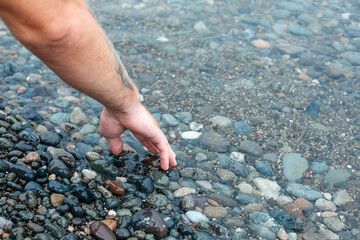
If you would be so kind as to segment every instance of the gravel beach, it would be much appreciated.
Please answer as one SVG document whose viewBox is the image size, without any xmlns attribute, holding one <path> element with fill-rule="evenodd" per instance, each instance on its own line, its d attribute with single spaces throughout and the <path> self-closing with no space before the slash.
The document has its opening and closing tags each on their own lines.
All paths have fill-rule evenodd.
<svg viewBox="0 0 360 240">
<path fill-rule="evenodd" d="M 2 239 L 31 240 L 120 239 L 140 240 L 165 239 L 240 240 L 244 239 L 360 240 L 360 190 L 358 186 L 360 173 L 360 2 L 356 0 L 273 0 L 269 1 L 221 0 L 126 1 L 88 0 L 89 4 L 120 55 L 131 77 L 136 81 L 142 95 L 143 102 L 159 123 L 177 156 L 178 166 L 166 171 L 160 169 L 158 156 L 151 155 L 128 131 L 124 135 L 125 149 L 119 156 L 112 155 L 98 128 L 102 105 L 68 86 L 39 60 L 15 40 L 4 24 L 0 22 L 0 234 Z"/>
</svg>

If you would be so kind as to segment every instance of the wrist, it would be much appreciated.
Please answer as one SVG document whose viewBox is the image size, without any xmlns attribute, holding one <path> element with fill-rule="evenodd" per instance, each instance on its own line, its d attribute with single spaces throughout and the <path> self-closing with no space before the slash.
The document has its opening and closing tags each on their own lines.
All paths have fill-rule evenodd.
<svg viewBox="0 0 360 240">
<path fill-rule="evenodd" d="M 126 93 L 117 95 L 120 97 L 116 100 L 115 100 L 108 104 L 104 104 L 104 108 L 107 111 L 117 115 L 131 115 L 137 112 L 138 110 L 142 105 L 140 101 L 140 95 L 137 89 L 133 90 L 131 90 L 127 89 Z"/>
</svg>

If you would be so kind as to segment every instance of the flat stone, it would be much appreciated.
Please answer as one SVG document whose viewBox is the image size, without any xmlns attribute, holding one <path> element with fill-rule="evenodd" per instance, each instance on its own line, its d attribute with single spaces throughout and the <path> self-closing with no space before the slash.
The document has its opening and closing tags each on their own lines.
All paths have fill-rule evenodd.
<svg viewBox="0 0 360 240">
<path fill-rule="evenodd" d="M 164 114 L 161 116 L 161 120 L 165 123 L 166 126 L 176 126 L 178 125 L 178 121 L 170 114 Z"/>
<path fill-rule="evenodd" d="M 314 190 L 308 185 L 303 185 L 295 183 L 291 183 L 286 187 L 286 191 L 287 191 L 292 195 L 298 198 L 304 198 L 310 201 L 314 201 L 322 197 L 322 196 L 321 192 Z"/>
<path fill-rule="evenodd" d="M 181 137 L 184 139 L 192 140 L 194 139 L 198 139 L 202 133 L 201 132 L 191 131 L 188 131 L 181 133 Z"/>
<path fill-rule="evenodd" d="M 235 174 L 236 173 L 231 172 L 230 170 L 224 169 L 218 169 L 216 172 L 217 174 L 221 179 L 230 183 L 232 183 L 236 182 L 238 178 Z"/>
<path fill-rule="evenodd" d="M 70 114 L 70 122 L 74 124 L 83 124 L 88 122 L 88 119 L 85 113 L 79 107 L 75 107 L 73 111 Z"/>
<path fill-rule="evenodd" d="M 182 187 L 178 189 L 174 192 L 174 196 L 178 198 L 180 198 L 190 194 L 195 194 L 196 192 L 196 190 L 192 188 L 186 187 Z"/>
<path fill-rule="evenodd" d="M 261 156 L 263 153 L 263 151 L 261 147 L 255 142 L 247 140 L 245 140 L 240 143 L 240 150 L 246 153 L 248 153 L 257 156 Z"/>
<path fill-rule="evenodd" d="M 283 42 L 285 43 L 280 43 L 274 46 L 280 51 L 280 52 L 291 55 L 295 55 L 305 51 L 306 49 L 302 47 L 296 46 L 289 43 L 287 43 Z"/>
<path fill-rule="evenodd" d="M 336 192 L 335 191 L 333 202 L 338 206 L 342 206 L 347 205 L 345 204 L 355 201 L 352 198 L 345 189 L 344 190 L 340 190 Z"/>
<path fill-rule="evenodd" d="M 328 217 L 323 219 L 325 224 L 331 231 L 338 232 L 342 231 L 345 227 L 345 224 L 337 217 Z"/>
<path fill-rule="evenodd" d="M 217 115 L 218 116 L 215 116 L 211 118 L 210 119 L 211 122 L 218 126 L 222 127 L 226 127 L 231 126 L 232 122 L 230 121 L 232 120 L 226 117 Z"/>
<path fill-rule="evenodd" d="M 320 199 L 317 199 L 314 206 L 318 208 L 323 211 L 325 211 L 336 212 L 337 208 L 335 204 L 331 201 L 327 200 L 323 198 L 318 198 Z"/>
<path fill-rule="evenodd" d="M 116 237 L 110 228 L 104 223 L 100 221 L 96 221 L 90 225 L 90 229 L 91 233 L 96 239 L 101 240 L 116 240 Z"/>
<path fill-rule="evenodd" d="M 209 218 L 223 218 L 227 216 L 227 210 L 223 207 L 219 207 L 209 206 L 204 209 L 204 214 Z"/>
<path fill-rule="evenodd" d="M 331 184 L 335 184 L 347 181 L 351 176 L 351 173 L 349 169 L 332 169 L 334 170 L 329 170 L 327 174 L 324 176 L 325 180 L 329 182 Z"/>
<path fill-rule="evenodd" d="M 283 158 L 283 169 L 284 175 L 289 181 L 294 182 L 300 179 L 308 168 L 309 166 L 307 160 L 303 158 L 300 154 L 294 153 L 287 153 Z"/>
<path fill-rule="evenodd" d="M 194 223 L 205 222 L 209 222 L 209 219 L 203 214 L 197 211 L 187 211 L 186 214 L 187 217 L 189 217 L 190 221 Z"/>
<path fill-rule="evenodd" d="M 228 152 L 230 146 L 230 142 L 226 140 L 223 136 L 214 132 L 204 132 L 199 138 L 200 145 L 205 148 L 212 151 L 223 153 Z"/>
</svg>

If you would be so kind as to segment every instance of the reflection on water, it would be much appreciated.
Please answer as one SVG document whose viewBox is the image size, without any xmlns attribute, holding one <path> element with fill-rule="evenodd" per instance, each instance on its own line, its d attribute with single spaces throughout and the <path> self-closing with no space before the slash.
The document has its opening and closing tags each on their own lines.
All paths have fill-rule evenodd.
<svg viewBox="0 0 360 240">
<path fill-rule="evenodd" d="M 266 239 L 296 239 L 296 235 L 304 239 L 358 239 L 359 197 L 359 171 L 360 27 L 360 2 L 328 0 L 259 1 L 211 0 L 188 1 L 184 0 L 166 1 L 151 0 L 141 1 L 104 1 L 87 1 L 120 54 L 131 76 L 138 82 L 144 101 L 159 122 L 177 154 L 180 170 L 167 174 L 150 174 L 159 187 L 159 194 L 165 195 L 173 207 L 179 222 L 195 222 L 200 217 L 189 210 L 203 211 L 201 217 L 208 217 L 210 226 L 197 229 L 196 237 L 213 238 L 205 232 L 210 232 L 217 239 L 248 239 L 252 236 L 261 236 Z M 68 144 L 74 143 L 84 154 L 95 145 L 105 148 L 104 141 L 95 129 L 101 108 L 99 104 L 66 86 L 13 39 L 2 25 L 1 30 L 1 95 L 14 112 L 23 113 L 24 108 L 31 107 L 56 126 L 68 121 L 68 115 L 78 105 L 90 119 L 88 124 L 78 124 L 78 129 L 69 131 Z M 198 208 L 187 208 L 185 203 L 191 206 L 191 200 L 186 200 L 179 190 L 190 191 Z M 126 142 L 143 156 L 143 148 L 128 134 Z M 20 86 L 26 86 L 26 92 L 18 93 Z M 182 236 L 190 233 L 178 230 Z"/>
</svg>

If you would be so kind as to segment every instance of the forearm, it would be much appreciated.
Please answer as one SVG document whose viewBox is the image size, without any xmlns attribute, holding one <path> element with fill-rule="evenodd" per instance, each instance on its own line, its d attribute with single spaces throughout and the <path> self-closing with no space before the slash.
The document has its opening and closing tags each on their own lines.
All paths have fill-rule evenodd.
<svg viewBox="0 0 360 240">
<path fill-rule="evenodd" d="M 15 18 L 18 14 L 12 14 L 7 12 L 1 15 L 3 19 L 18 40 L 37 56 L 68 84 L 82 92 L 98 100 L 108 108 L 121 112 L 126 112 L 131 110 L 133 104 L 139 104 L 138 97 L 138 90 L 131 80 L 118 57 L 103 32 L 101 28 L 92 15 L 83 1 L 65 1 L 58 5 L 50 5 L 57 12 L 55 18 L 53 12 L 43 8 L 39 10 L 39 5 L 44 4 L 44 0 L 35 0 L 33 4 L 27 4 L 25 18 L 28 13 L 28 19 L 16 22 Z M 37 21 L 45 25 L 37 26 Z M 33 11 L 37 14 L 35 16 L 31 15 Z M 49 18 L 38 20 L 35 18 Z M 57 0 L 48 3 L 53 4 Z M 29 8 L 34 8 L 32 12 Z"/>
</svg>

